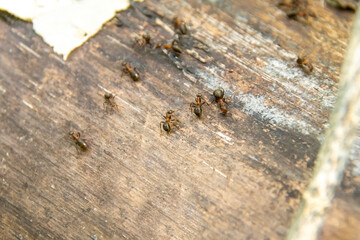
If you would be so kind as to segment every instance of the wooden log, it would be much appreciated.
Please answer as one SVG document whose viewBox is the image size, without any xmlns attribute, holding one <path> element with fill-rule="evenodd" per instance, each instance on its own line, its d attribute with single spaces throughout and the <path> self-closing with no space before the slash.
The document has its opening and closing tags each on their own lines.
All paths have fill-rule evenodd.
<svg viewBox="0 0 360 240">
<path fill-rule="evenodd" d="M 340 12 L 314 0 L 309 6 L 318 16 L 308 24 L 292 20 L 272 1 L 210 1 L 202 4 L 197 1 L 159 1 L 147 0 L 118 15 L 111 21 L 94 37 L 72 53 L 66 63 L 32 31 L 32 24 L 5 17 L 6 21 L 0 21 L 0 100 L 1 104 L 0 133 L 0 235 L 7 239 L 284 239 L 292 218 L 311 175 L 313 166 L 336 94 L 340 68 L 348 39 L 353 13 Z M 133 47 L 134 39 L 146 32 L 151 35 L 153 44 L 160 42 L 170 44 L 175 34 L 173 23 L 174 16 L 187 23 L 188 31 L 180 40 L 183 50 L 178 59 L 166 54 L 172 50 Z M 226 97 L 232 97 L 228 115 L 223 116 L 215 103 L 203 107 L 203 116 L 199 120 L 188 108 L 198 92 L 211 102 L 213 89 L 224 87 Z M 181 125 L 170 135 L 160 132 L 159 124 L 166 112 L 172 108 Z M 112 114 L 103 109 L 105 91 L 114 92 L 119 109 Z M 68 131 L 79 131 L 90 147 L 86 152 L 78 151 Z M 123 60 L 140 70 L 140 81 L 134 82 L 122 69 Z M 295 62 L 300 54 L 312 62 L 314 70 L 308 75 Z M 356 176 L 348 175 L 349 193 L 356 185 Z M 357 199 L 351 193 L 349 199 Z"/>
</svg>

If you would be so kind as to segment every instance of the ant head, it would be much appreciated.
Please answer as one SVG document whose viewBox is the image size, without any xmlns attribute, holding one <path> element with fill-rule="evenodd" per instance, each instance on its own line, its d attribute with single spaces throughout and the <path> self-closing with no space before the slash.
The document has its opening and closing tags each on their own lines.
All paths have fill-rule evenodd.
<svg viewBox="0 0 360 240">
<path fill-rule="evenodd" d="M 219 89 L 214 90 L 213 95 L 217 98 L 222 98 L 224 95 L 224 89 L 223 88 L 219 88 Z"/>
<path fill-rule="evenodd" d="M 112 93 L 108 92 L 106 92 L 104 96 L 106 99 L 110 99 L 113 95 Z"/>
<path fill-rule="evenodd" d="M 304 59 L 300 57 L 297 58 L 297 63 L 300 64 L 304 61 Z"/>
<path fill-rule="evenodd" d="M 171 114 L 175 113 L 174 112 L 173 110 L 170 110 L 166 113 Z"/>
<path fill-rule="evenodd" d="M 146 33 L 142 35 L 143 39 L 147 41 L 147 42 L 150 41 L 151 38 L 149 34 L 147 33 Z"/>
<path fill-rule="evenodd" d="M 202 94 L 199 93 L 195 96 L 199 97 L 202 97 Z"/>
</svg>

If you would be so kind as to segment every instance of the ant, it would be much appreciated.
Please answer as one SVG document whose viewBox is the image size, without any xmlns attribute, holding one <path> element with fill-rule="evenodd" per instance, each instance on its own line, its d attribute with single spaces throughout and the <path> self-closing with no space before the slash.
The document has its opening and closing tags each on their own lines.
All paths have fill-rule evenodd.
<svg viewBox="0 0 360 240">
<path fill-rule="evenodd" d="M 181 21 L 176 17 L 173 19 L 173 23 L 176 31 L 181 33 L 183 35 L 187 34 L 187 26 L 185 22 Z"/>
<path fill-rule="evenodd" d="M 308 1 L 306 0 L 283 0 L 278 3 L 278 7 L 283 10 L 286 14 L 288 18 L 293 19 L 300 22 L 307 23 L 309 22 L 310 17 L 315 18 L 316 18 L 316 14 L 308 8 Z"/>
<path fill-rule="evenodd" d="M 197 102 L 193 103 L 195 102 L 190 103 L 190 107 L 192 113 L 193 110 L 195 114 L 200 118 L 202 114 L 202 105 L 206 103 L 208 105 L 209 105 L 203 98 L 201 94 L 199 94 L 201 93 L 197 94 L 195 100 Z M 204 102 L 201 101 L 204 100 Z"/>
<path fill-rule="evenodd" d="M 143 34 L 141 39 L 134 39 L 136 40 L 134 44 L 135 45 L 136 45 L 140 48 L 145 45 L 147 44 L 151 47 L 152 45 L 150 41 L 151 41 L 151 37 L 148 33 L 144 33 L 146 34 Z"/>
<path fill-rule="evenodd" d="M 313 71 L 313 67 L 311 63 L 306 59 L 304 58 L 298 57 L 297 59 L 297 63 L 305 72 L 309 74 L 309 73 Z"/>
<path fill-rule="evenodd" d="M 124 68 L 123 69 L 124 72 L 128 72 L 130 76 L 134 81 L 138 81 L 140 77 L 139 73 L 136 68 L 135 66 L 133 69 L 132 69 L 130 65 L 128 63 L 124 62 L 122 64 Z"/>
<path fill-rule="evenodd" d="M 290 10 L 286 12 L 288 18 L 293 19 L 299 21 L 303 21 L 301 20 L 302 18 L 305 22 L 305 24 L 307 20 L 308 22 L 309 17 L 311 17 L 315 18 L 317 16 L 312 11 L 308 11 L 295 9 L 296 10 Z"/>
<path fill-rule="evenodd" d="M 107 91 L 104 95 L 105 100 L 103 104 L 106 111 L 108 111 L 109 107 L 112 110 L 116 109 L 117 111 L 118 107 L 118 106 L 115 101 L 115 95 L 112 93 L 108 92 Z"/>
<path fill-rule="evenodd" d="M 175 122 L 175 121 L 177 122 L 179 121 L 172 116 L 172 115 L 174 112 L 173 110 L 169 110 L 166 114 L 166 116 L 162 116 L 165 118 L 165 121 L 161 121 L 160 124 L 160 132 L 161 130 L 161 125 L 162 123 L 163 130 L 167 132 L 169 135 L 171 131 L 171 124 Z"/>
<path fill-rule="evenodd" d="M 86 139 L 82 139 L 80 138 L 80 134 L 78 131 L 76 134 L 73 132 L 69 132 L 69 136 L 70 134 L 74 140 L 76 144 L 82 151 L 86 151 L 88 149 L 88 145 L 85 140 Z"/>
<path fill-rule="evenodd" d="M 220 87 L 221 88 L 217 88 L 219 89 L 214 90 L 213 95 L 215 97 L 215 101 L 220 104 L 219 105 L 219 106 L 222 113 L 223 114 L 225 115 L 228 111 L 228 105 L 227 101 L 229 101 L 229 99 L 224 99 L 224 89 Z"/>
<path fill-rule="evenodd" d="M 156 45 L 156 48 L 173 49 L 172 50 L 177 53 L 182 53 L 182 51 L 179 44 L 179 40 L 178 39 L 174 39 L 171 44 L 172 45 L 167 44 L 163 44 L 159 43 Z"/>
<path fill-rule="evenodd" d="M 355 12 L 357 8 L 356 3 L 358 1 L 351 1 L 337 0 L 335 1 L 326 1 L 328 2 L 326 3 L 335 8 L 341 9 L 342 10 L 353 11 Z"/>
</svg>

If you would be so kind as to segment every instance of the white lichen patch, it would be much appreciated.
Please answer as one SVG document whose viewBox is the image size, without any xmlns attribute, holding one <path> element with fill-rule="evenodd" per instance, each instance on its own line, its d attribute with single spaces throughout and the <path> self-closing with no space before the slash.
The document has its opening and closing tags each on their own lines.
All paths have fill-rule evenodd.
<svg viewBox="0 0 360 240">
<path fill-rule="evenodd" d="M 202 82 L 205 86 L 207 88 L 211 90 L 214 90 L 220 87 L 221 87 L 227 90 L 231 91 L 230 89 L 230 85 L 226 82 L 224 81 L 222 77 L 225 75 L 225 70 L 217 67 L 205 67 L 206 71 L 204 71 L 198 72 L 198 76 L 203 80 Z"/>
<path fill-rule="evenodd" d="M 129 0 L 105 0 L 101 1 L 95 0 L 83 0 L 81 1 L 75 0 L 0 0 L 0 9 L 7 11 L 24 20 L 32 21 L 35 32 L 43 37 L 44 41 L 54 48 L 55 53 L 62 54 L 65 61 L 72 50 L 82 45 L 87 40 L 98 32 L 101 28 L 103 24 L 115 16 L 116 12 L 128 8 L 130 4 Z"/>
<path fill-rule="evenodd" d="M 310 101 L 318 101 L 320 104 L 320 109 L 327 109 L 332 108 L 336 98 L 334 93 L 328 88 L 322 88 L 321 85 L 330 85 L 330 79 L 320 79 L 314 74 L 308 74 L 304 73 L 302 69 L 296 66 L 295 60 L 291 63 L 285 62 L 284 60 L 272 58 L 265 59 L 269 64 L 263 67 L 262 69 L 273 78 L 277 78 L 277 84 L 278 84 L 285 89 L 289 97 L 294 96 L 297 98 L 302 100 L 302 107 L 309 107 L 313 105 L 307 103 Z"/>
<path fill-rule="evenodd" d="M 207 67 L 206 71 L 199 72 L 198 75 L 202 80 L 202 82 L 212 95 L 212 91 L 219 87 L 224 88 L 226 96 L 224 97 L 230 97 L 233 99 L 231 103 L 238 106 L 240 102 L 243 107 L 243 111 L 247 114 L 259 117 L 263 120 L 276 125 L 280 127 L 285 128 L 292 129 L 306 135 L 313 134 L 319 135 L 322 130 L 314 128 L 311 123 L 301 118 L 301 115 L 303 115 L 293 111 L 291 113 L 283 109 L 273 106 L 269 106 L 265 103 L 268 99 L 263 95 L 259 96 L 255 96 L 251 94 L 243 94 L 243 92 L 238 90 L 235 93 L 233 89 L 237 86 L 231 86 L 231 83 L 224 81 L 222 77 L 224 70 L 217 67 Z"/>
<path fill-rule="evenodd" d="M 250 115 L 256 115 L 272 124 L 279 125 L 277 126 L 293 129 L 306 135 L 313 133 L 319 134 L 319 130 L 314 128 L 312 125 L 304 120 L 300 119 L 294 115 L 288 113 L 284 110 L 273 106 L 267 106 L 265 102 L 266 99 L 265 96 L 259 96 L 257 97 L 251 94 L 243 94 L 238 96 L 237 97 L 238 101 L 242 102 L 244 104 L 243 111 Z"/>
</svg>

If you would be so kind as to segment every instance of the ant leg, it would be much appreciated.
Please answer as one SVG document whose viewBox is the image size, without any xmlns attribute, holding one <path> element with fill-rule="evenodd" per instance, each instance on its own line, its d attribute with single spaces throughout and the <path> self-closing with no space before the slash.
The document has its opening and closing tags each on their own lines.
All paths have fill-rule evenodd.
<svg viewBox="0 0 360 240">
<path fill-rule="evenodd" d="M 108 105 L 108 109 L 112 112 L 115 112 L 113 111 L 117 110 L 117 104 L 115 102 L 109 101 L 107 105 Z"/>
<path fill-rule="evenodd" d="M 123 77 L 123 75 L 128 73 L 127 67 L 127 63 L 126 62 L 122 62 L 121 65 L 123 66 L 122 71 L 121 77 L 122 75 Z"/>
<path fill-rule="evenodd" d="M 195 104 L 194 103 L 190 103 L 190 110 L 192 114 L 193 112 L 193 108 Z"/>
<path fill-rule="evenodd" d="M 204 102 L 202 102 L 200 106 L 202 106 L 206 103 L 209 107 L 209 103 L 204 100 Z"/>
<path fill-rule="evenodd" d="M 202 101 L 201 107 L 205 102 L 209 107 L 209 104 L 206 97 L 201 96 L 200 98 L 203 102 Z"/>
<path fill-rule="evenodd" d="M 81 151 L 80 147 L 76 144 L 75 143 L 75 147 L 78 155 L 79 153 L 80 155 Z"/>
<path fill-rule="evenodd" d="M 113 103 L 113 108 L 117 110 L 119 109 L 118 105 L 115 103 Z"/>
<path fill-rule="evenodd" d="M 179 127 L 180 123 L 180 121 L 178 119 L 174 118 L 169 121 L 176 127 Z"/>
<path fill-rule="evenodd" d="M 170 119 L 170 121 L 171 123 L 176 122 L 181 122 L 179 120 L 173 117 L 174 118 Z"/>
<path fill-rule="evenodd" d="M 132 45 L 133 48 L 136 46 L 140 48 L 142 46 L 141 43 L 141 39 L 135 39 L 135 41 Z"/>
<path fill-rule="evenodd" d="M 126 70 L 127 69 L 122 69 L 120 77 L 121 76 L 122 77 L 127 73 Z"/>
<path fill-rule="evenodd" d="M 172 45 L 173 46 L 175 44 L 179 44 L 179 40 L 177 39 L 173 39 L 171 46 Z"/>
<path fill-rule="evenodd" d="M 110 108 L 109 103 L 104 103 L 104 109 L 107 115 L 110 111 L 111 107 Z"/>
<path fill-rule="evenodd" d="M 230 98 L 224 98 L 223 101 L 224 102 L 228 104 L 228 103 L 232 101 L 232 98 L 228 97 Z"/>
<path fill-rule="evenodd" d="M 109 104 L 108 100 L 107 102 L 106 100 L 103 104 L 104 109 L 107 113 L 108 112 Z"/>
<path fill-rule="evenodd" d="M 205 103 L 209 106 L 210 105 L 206 99 L 204 98 L 201 99 L 205 102 L 203 103 Z"/>
</svg>

